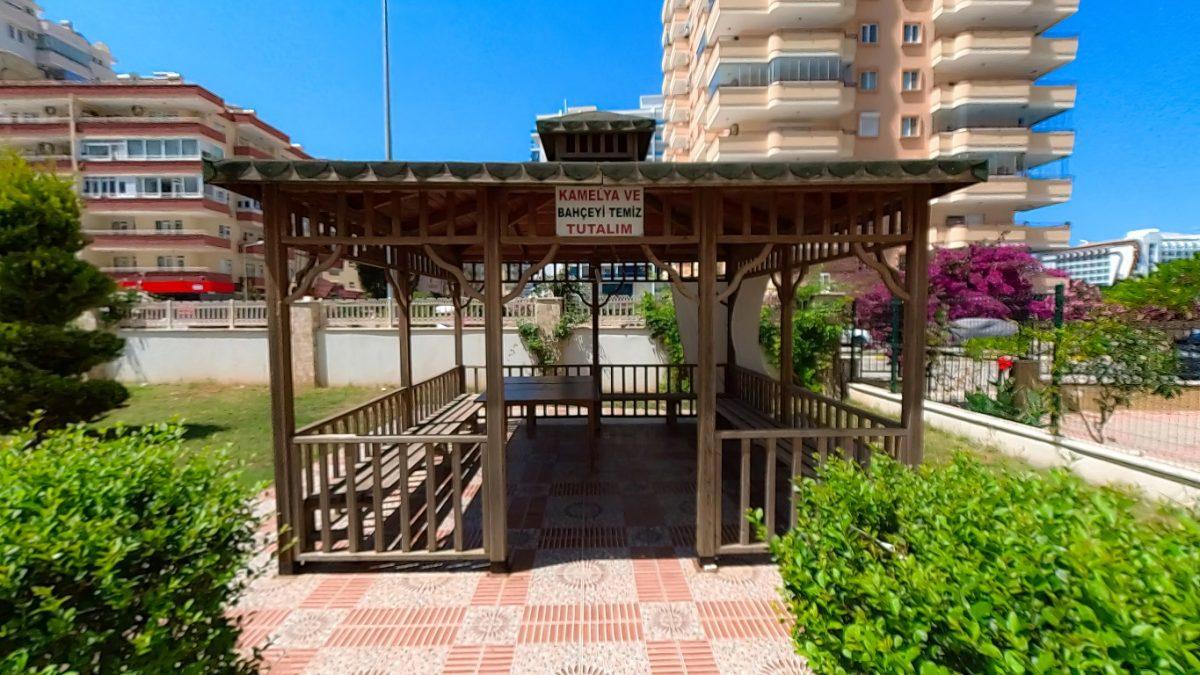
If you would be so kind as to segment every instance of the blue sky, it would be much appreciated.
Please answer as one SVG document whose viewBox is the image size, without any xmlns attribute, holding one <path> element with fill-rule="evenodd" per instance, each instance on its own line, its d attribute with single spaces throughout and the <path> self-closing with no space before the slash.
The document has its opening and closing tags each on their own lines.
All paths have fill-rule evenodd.
<svg viewBox="0 0 1200 675">
<path fill-rule="evenodd" d="M 660 88 L 660 3 L 655 0 L 392 0 L 394 153 L 397 159 L 525 160 L 534 114 L 556 110 L 564 101 L 630 108 L 639 94 Z M 40 0 L 51 19 L 70 18 L 87 37 L 107 41 L 119 61 L 118 70 L 145 73 L 174 70 L 238 105 L 251 107 L 317 156 L 366 159 L 383 157 L 378 0 L 180 0 L 165 7 L 160 0 Z M 1200 148 L 1200 89 L 1191 78 L 1200 76 L 1200 52 L 1192 38 L 1200 32 L 1200 13 L 1182 0 L 1139 2 L 1082 0 L 1082 12 L 1054 30 L 1081 34 L 1079 61 L 1050 75 L 1048 80 L 1077 82 L 1080 98 L 1071 119 L 1079 137 L 1069 167 L 1077 182 L 1071 203 L 1026 214 L 1029 221 L 1072 221 L 1075 240 L 1114 237 L 1141 226 L 1200 233 L 1200 176 L 1195 167 Z"/>
</svg>

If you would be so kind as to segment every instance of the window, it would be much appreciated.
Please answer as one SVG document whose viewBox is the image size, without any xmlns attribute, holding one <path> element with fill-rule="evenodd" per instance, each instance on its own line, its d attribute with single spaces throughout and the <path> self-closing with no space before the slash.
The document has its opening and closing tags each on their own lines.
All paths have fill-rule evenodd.
<svg viewBox="0 0 1200 675">
<path fill-rule="evenodd" d="M 157 266 L 161 268 L 181 268 L 185 267 L 185 260 L 184 256 L 157 256 Z"/>
<path fill-rule="evenodd" d="M 919 117 L 913 116 L 904 116 L 901 120 L 901 136 L 907 138 L 918 137 L 920 134 L 920 121 Z"/>
<path fill-rule="evenodd" d="M 860 31 L 860 44 L 878 44 L 878 39 L 879 25 L 876 23 L 870 23 L 868 24 L 862 24 Z"/>
<path fill-rule="evenodd" d="M 182 231 L 182 220 L 155 220 L 155 227 L 156 231 Z"/>
<path fill-rule="evenodd" d="M 220 268 L 222 273 L 232 275 L 233 269 L 233 261 L 229 259 L 222 259 Z"/>
<path fill-rule="evenodd" d="M 136 261 L 136 257 L 132 256 L 118 256 L 113 258 L 113 268 L 126 269 L 135 268 L 137 264 Z"/>
<path fill-rule="evenodd" d="M 10 24 L 8 24 L 7 28 L 10 39 L 16 39 L 15 31 L 14 27 Z"/>
<path fill-rule="evenodd" d="M 861 71 L 859 78 L 859 88 L 863 91 L 873 91 L 877 90 L 877 83 L 878 75 L 877 71 L 871 70 Z"/>
<path fill-rule="evenodd" d="M 907 70 L 902 72 L 902 87 L 903 91 L 919 91 L 921 88 L 921 74 L 919 70 Z"/>
<path fill-rule="evenodd" d="M 128 221 L 122 221 L 112 221 L 110 228 L 113 231 L 128 231 L 133 229 Z"/>
<path fill-rule="evenodd" d="M 229 225 L 222 224 L 218 226 L 218 234 L 221 238 L 230 239 L 231 237 L 231 229 Z"/>
<path fill-rule="evenodd" d="M 905 23 L 903 27 L 903 44 L 920 44 L 922 37 L 921 24 L 917 23 Z"/>
<path fill-rule="evenodd" d="M 858 136 L 861 137 L 873 138 L 879 136 L 880 124 L 880 113 L 876 112 L 864 112 L 859 115 Z"/>
</svg>

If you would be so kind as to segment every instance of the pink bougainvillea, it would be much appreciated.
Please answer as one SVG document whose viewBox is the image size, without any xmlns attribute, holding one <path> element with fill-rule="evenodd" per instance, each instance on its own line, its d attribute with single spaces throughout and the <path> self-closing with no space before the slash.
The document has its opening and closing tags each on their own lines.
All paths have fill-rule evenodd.
<svg viewBox="0 0 1200 675">
<path fill-rule="evenodd" d="M 974 244 L 963 248 L 935 250 L 929 266 L 929 294 L 928 317 L 930 322 L 945 322 L 963 318 L 988 318 L 1014 320 L 1045 320 L 1054 317 L 1054 295 L 1039 297 L 1035 290 L 1035 282 L 1047 276 L 1064 277 L 1060 271 L 1046 269 L 1024 246 Z M 870 329 L 876 338 L 884 340 L 891 330 L 891 294 L 881 282 L 859 298 L 857 306 L 859 325 Z M 1094 312 L 1102 303 L 1099 292 L 1094 286 L 1076 280 L 1069 282 L 1066 293 L 1065 316 L 1067 320 L 1082 319 Z"/>
</svg>

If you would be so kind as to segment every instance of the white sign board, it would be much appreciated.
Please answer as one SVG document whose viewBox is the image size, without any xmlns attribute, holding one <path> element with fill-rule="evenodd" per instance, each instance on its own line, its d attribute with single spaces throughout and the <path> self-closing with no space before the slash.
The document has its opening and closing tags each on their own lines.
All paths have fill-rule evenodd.
<svg viewBox="0 0 1200 675">
<path fill-rule="evenodd" d="M 556 193 L 556 231 L 559 236 L 570 238 L 579 237 L 639 237 L 643 235 L 644 225 L 644 189 L 640 187 L 582 187 L 558 187 Z"/>
</svg>

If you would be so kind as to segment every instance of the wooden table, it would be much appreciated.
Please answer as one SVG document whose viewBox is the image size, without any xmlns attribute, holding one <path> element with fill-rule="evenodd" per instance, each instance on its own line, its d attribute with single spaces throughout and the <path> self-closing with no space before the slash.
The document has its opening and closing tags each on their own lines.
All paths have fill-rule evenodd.
<svg viewBox="0 0 1200 675">
<path fill-rule="evenodd" d="M 521 405 L 525 408 L 526 431 L 529 436 L 533 436 L 536 429 L 536 406 L 541 405 L 568 405 L 586 408 L 588 412 L 588 445 L 589 465 L 595 467 L 597 438 L 599 431 L 600 402 L 593 379 L 589 376 L 523 376 L 519 377 L 504 377 L 503 392 L 505 405 Z M 486 402 L 488 396 L 486 391 L 476 399 L 481 402 Z"/>
</svg>

